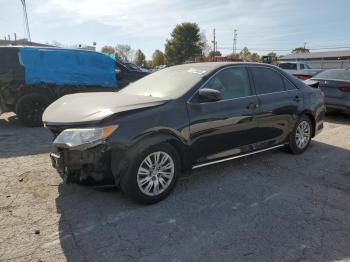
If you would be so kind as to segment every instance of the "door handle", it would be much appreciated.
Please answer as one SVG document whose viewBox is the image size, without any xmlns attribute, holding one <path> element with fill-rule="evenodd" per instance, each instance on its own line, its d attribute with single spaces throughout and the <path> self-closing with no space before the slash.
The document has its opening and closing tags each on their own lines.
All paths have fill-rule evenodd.
<svg viewBox="0 0 350 262">
<path fill-rule="evenodd" d="M 253 103 L 249 103 L 246 108 L 249 110 L 253 111 L 259 106 L 257 104 Z"/>
<path fill-rule="evenodd" d="M 301 100 L 301 99 L 298 95 L 296 96 L 295 96 L 293 100 L 296 102 L 300 102 Z"/>
</svg>

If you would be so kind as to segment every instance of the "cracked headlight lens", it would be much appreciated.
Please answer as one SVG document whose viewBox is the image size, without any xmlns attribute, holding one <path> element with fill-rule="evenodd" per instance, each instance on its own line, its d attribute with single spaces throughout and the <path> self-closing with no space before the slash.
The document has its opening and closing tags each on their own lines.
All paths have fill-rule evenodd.
<svg viewBox="0 0 350 262">
<path fill-rule="evenodd" d="M 67 147 L 71 148 L 83 145 L 90 144 L 94 145 L 98 144 L 103 141 L 113 133 L 118 127 L 118 124 L 113 126 L 104 127 L 88 128 L 77 128 L 67 129 L 61 132 L 54 141 L 54 145 L 59 146 Z"/>
</svg>

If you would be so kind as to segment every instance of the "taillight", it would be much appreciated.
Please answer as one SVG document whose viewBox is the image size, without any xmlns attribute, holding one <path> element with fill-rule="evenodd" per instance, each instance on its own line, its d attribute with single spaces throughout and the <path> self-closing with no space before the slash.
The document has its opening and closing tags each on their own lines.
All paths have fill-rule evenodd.
<svg viewBox="0 0 350 262">
<path fill-rule="evenodd" d="M 302 80 L 306 80 L 311 78 L 311 76 L 305 75 L 295 75 L 298 79 Z"/>
<path fill-rule="evenodd" d="M 343 92 L 350 92 L 350 87 L 342 87 L 340 88 L 339 89 Z"/>
<path fill-rule="evenodd" d="M 325 93 L 321 90 L 320 89 L 320 94 L 322 99 L 325 99 Z"/>
</svg>

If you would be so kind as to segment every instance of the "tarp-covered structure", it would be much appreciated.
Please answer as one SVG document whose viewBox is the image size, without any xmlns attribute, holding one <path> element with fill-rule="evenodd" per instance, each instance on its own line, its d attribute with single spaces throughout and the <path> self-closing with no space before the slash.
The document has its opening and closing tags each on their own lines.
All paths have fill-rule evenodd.
<svg viewBox="0 0 350 262">
<path fill-rule="evenodd" d="M 101 53 L 75 49 L 47 48 L 23 47 L 12 47 L 7 48 L 0 48 L 0 77 L 9 75 L 16 80 L 24 79 L 26 85 L 45 84 L 64 85 L 87 86 L 96 86 L 112 88 L 117 88 L 115 68 L 115 61 L 111 58 Z"/>
</svg>

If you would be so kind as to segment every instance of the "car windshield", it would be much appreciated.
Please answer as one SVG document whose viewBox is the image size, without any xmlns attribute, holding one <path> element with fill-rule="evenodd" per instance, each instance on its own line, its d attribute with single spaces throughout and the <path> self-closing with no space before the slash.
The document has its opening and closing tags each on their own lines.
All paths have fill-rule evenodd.
<svg viewBox="0 0 350 262">
<path fill-rule="evenodd" d="M 193 87 L 197 83 L 208 73 L 208 68 L 205 66 L 192 64 L 194 65 L 184 65 L 169 67 L 151 74 L 129 85 L 125 88 L 120 91 L 122 93 L 136 95 L 148 96 L 173 99 L 180 97 Z"/>
<path fill-rule="evenodd" d="M 126 63 L 126 64 L 129 68 L 133 70 L 137 70 L 140 71 L 141 69 L 139 67 L 132 63 Z"/>
<path fill-rule="evenodd" d="M 333 70 L 328 70 L 321 72 L 315 76 L 313 77 L 316 79 L 324 79 L 335 80 L 350 81 L 350 70 L 340 69 L 335 69 Z"/>
</svg>

